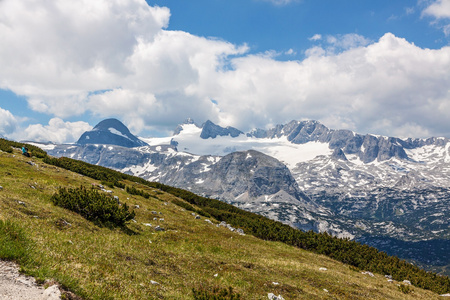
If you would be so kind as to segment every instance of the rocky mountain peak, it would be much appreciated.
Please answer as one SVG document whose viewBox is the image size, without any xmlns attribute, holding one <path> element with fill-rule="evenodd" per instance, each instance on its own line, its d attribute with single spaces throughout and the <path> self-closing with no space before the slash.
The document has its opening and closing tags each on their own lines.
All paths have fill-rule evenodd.
<svg viewBox="0 0 450 300">
<path fill-rule="evenodd" d="M 175 129 L 173 134 L 174 136 L 180 134 L 182 130 L 183 132 L 184 126 L 185 125 L 191 125 L 191 124 L 196 126 L 199 127 L 199 126 L 195 124 L 194 120 L 191 118 L 187 118 L 183 123 L 178 125 Z"/>
<path fill-rule="evenodd" d="M 347 158 L 344 152 L 341 148 L 336 148 L 333 152 L 331 156 L 333 159 L 347 161 Z"/>
<path fill-rule="evenodd" d="M 85 132 L 79 139 L 76 143 L 80 145 L 93 144 L 103 144 L 116 145 L 129 148 L 143 146 L 147 144 L 139 139 L 131 133 L 127 127 L 120 121 L 116 119 L 113 118 L 104 120 L 99 123 L 90 131 Z"/>
<path fill-rule="evenodd" d="M 243 132 L 233 127 L 229 126 L 225 128 L 215 124 L 209 120 L 207 120 L 202 126 L 202 131 L 200 136 L 202 139 L 215 138 L 218 136 L 227 136 L 236 137 L 243 133 Z"/>
</svg>

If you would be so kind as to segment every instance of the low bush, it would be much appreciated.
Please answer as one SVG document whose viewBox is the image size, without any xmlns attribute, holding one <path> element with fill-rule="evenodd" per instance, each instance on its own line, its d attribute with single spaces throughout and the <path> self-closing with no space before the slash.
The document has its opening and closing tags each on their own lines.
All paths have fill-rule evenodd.
<svg viewBox="0 0 450 300">
<path fill-rule="evenodd" d="M 52 202 L 56 205 L 70 210 L 77 213 L 98 225 L 110 226 L 124 226 L 126 222 L 132 220 L 135 216 L 135 211 L 130 212 L 128 206 L 124 203 L 121 205 L 112 197 L 93 189 L 87 189 L 82 186 L 79 188 L 60 188 L 51 198 Z"/>
</svg>

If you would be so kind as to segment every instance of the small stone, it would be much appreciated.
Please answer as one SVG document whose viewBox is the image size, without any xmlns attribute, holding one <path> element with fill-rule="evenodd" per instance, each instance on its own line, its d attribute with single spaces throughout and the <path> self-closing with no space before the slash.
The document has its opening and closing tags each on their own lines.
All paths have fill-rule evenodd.
<svg viewBox="0 0 450 300">
<path fill-rule="evenodd" d="M 245 235 L 243 230 L 239 228 L 239 229 L 236 230 L 237 233 L 241 235 Z"/>
<path fill-rule="evenodd" d="M 152 225 L 149 223 L 143 223 L 144 227 L 145 226 L 151 227 Z"/>
<path fill-rule="evenodd" d="M 150 281 L 152 285 L 159 285 L 159 283 L 155 281 L 152 280 Z"/>
<path fill-rule="evenodd" d="M 153 214 L 159 214 L 155 211 L 150 212 Z"/>
<path fill-rule="evenodd" d="M 371 272 L 368 271 L 364 271 L 360 273 L 365 274 L 366 274 L 372 277 L 374 277 L 374 274 Z"/>
<path fill-rule="evenodd" d="M 196 214 L 195 219 L 201 219 L 201 218 L 198 214 L 197 216 Z"/>
<path fill-rule="evenodd" d="M 218 274 L 214 274 L 214 277 L 218 277 Z"/>
<path fill-rule="evenodd" d="M 155 217 L 152 219 L 155 221 L 159 220 Z"/>
<path fill-rule="evenodd" d="M 273 285 L 279 285 L 279 283 L 277 282 L 272 282 Z"/>
<path fill-rule="evenodd" d="M 158 231 L 165 231 L 165 229 L 161 227 L 159 225 L 155 227 L 155 230 Z"/>
<path fill-rule="evenodd" d="M 318 271 L 327 271 L 327 268 L 322 267 L 318 269 L 320 270 Z"/>
<path fill-rule="evenodd" d="M 385 275 L 385 278 L 392 279 L 393 279 L 392 275 Z"/>
<path fill-rule="evenodd" d="M 159 221 L 164 221 L 164 218 L 160 218 Z"/>
<path fill-rule="evenodd" d="M 323 289 L 324 292 L 328 293 L 329 291 L 327 289 Z"/>
<path fill-rule="evenodd" d="M 139 209 L 141 207 L 138 205 L 133 206 L 136 208 L 134 209 Z"/>
<path fill-rule="evenodd" d="M 411 285 L 411 282 L 408 280 L 403 280 L 403 283 L 409 285 Z"/>
<path fill-rule="evenodd" d="M 25 202 L 21 201 L 18 201 L 18 204 L 25 206 L 26 206 Z"/>
<path fill-rule="evenodd" d="M 0 190 L 3 190 L 3 188 L 4 187 L 0 186 Z"/>
<path fill-rule="evenodd" d="M 57 285 L 52 285 L 45 290 L 43 294 L 42 299 L 50 300 L 54 300 L 61 299 L 61 293 Z"/>
<path fill-rule="evenodd" d="M 284 298 L 280 295 L 276 296 L 276 295 L 272 293 L 268 293 L 268 299 L 273 300 L 284 300 Z"/>
</svg>

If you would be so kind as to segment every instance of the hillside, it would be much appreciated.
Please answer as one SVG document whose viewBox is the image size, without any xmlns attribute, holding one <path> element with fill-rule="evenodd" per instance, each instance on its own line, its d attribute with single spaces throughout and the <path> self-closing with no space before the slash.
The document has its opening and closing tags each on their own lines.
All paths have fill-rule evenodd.
<svg viewBox="0 0 450 300">
<path fill-rule="evenodd" d="M 243 235 L 231 231 L 214 218 L 198 217 L 198 213 L 207 214 L 205 209 L 194 207 L 173 195 L 156 188 L 129 180 L 122 180 L 118 185 L 126 185 L 129 190 L 117 187 L 105 187 L 115 196 L 132 208 L 137 216 L 124 227 L 107 228 L 99 226 L 68 210 L 55 206 L 50 199 L 62 187 L 98 186 L 102 183 L 91 178 L 43 162 L 41 158 L 25 158 L 17 149 L 12 153 L 0 152 L 0 239 L 19 241 L 9 257 L 0 242 L 0 258 L 13 258 L 19 262 L 25 272 L 41 280 L 54 279 L 66 288 L 87 299 L 194 299 L 193 289 L 210 295 L 214 289 L 231 289 L 243 299 L 267 299 L 269 293 L 280 294 L 286 299 L 439 299 L 438 294 L 415 287 L 388 281 L 383 274 L 363 274 L 357 269 L 320 255 L 278 242 L 264 241 L 249 234 Z M 132 188 L 143 195 L 131 195 Z M 165 229 L 158 232 L 157 226 Z M 185 209 L 194 209 L 196 213 Z"/>
</svg>

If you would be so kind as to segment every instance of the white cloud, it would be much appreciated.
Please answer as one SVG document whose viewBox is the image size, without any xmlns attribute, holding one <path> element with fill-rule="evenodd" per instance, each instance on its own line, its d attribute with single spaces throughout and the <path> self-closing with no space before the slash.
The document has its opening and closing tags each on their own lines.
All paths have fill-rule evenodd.
<svg viewBox="0 0 450 300">
<path fill-rule="evenodd" d="M 317 34 L 308 39 L 315 42 L 323 41 L 323 46 L 314 46 L 309 49 L 305 51 L 306 56 L 334 55 L 340 52 L 346 51 L 350 49 L 365 46 L 371 43 L 371 41 L 363 36 L 357 34 L 351 33 L 353 34 L 335 35 L 328 35 L 323 38 L 321 35 Z"/>
<path fill-rule="evenodd" d="M 302 61 L 279 62 L 260 56 L 248 56 L 232 60 L 236 70 L 219 75 L 217 80 L 219 89 L 214 97 L 221 105 L 221 120 L 226 120 L 243 129 L 251 122 L 256 126 L 304 117 L 314 119 L 328 121 L 330 116 L 334 116 L 331 125 L 352 129 L 365 133 L 370 132 L 391 135 L 397 133 L 396 129 L 413 122 L 425 129 L 415 133 L 421 134 L 426 132 L 449 135 L 450 118 L 450 110 L 440 109 L 450 98 L 450 72 L 450 47 L 437 50 L 422 49 L 392 34 L 386 34 L 378 41 L 369 45 L 350 49 L 337 54 L 332 54 L 311 56 Z M 389 124 L 381 120 L 390 120 Z"/>
<path fill-rule="evenodd" d="M 317 34 L 313 35 L 313 36 L 308 39 L 312 41 L 317 41 L 322 39 L 322 35 L 318 34 Z"/>
<path fill-rule="evenodd" d="M 405 133 L 450 135 L 450 100 L 450 47 L 435 50 L 423 49 L 388 32 L 375 43 L 358 34 L 312 37 L 320 44 L 308 50 L 306 58 L 300 61 L 276 61 L 277 53 L 271 51 L 257 55 L 250 55 L 246 46 L 237 46 L 222 40 L 200 37 L 181 31 L 164 30 L 169 21 L 170 12 L 167 8 L 149 7 L 144 0 L 74 1 L 2 0 L 0 4 L 0 30 L 1 44 L 9 47 L 0 47 L 0 88 L 7 88 L 27 97 L 30 107 L 34 110 L 56 116 L 47 126 L 33 125 L 25 130 L 28 139 L 63 141 L 75 141 L 87 127 L 87 123 L 65 123 L 60 118 L 88 113 L 104 117 L 118 117 L 138 135 L 140 130 L 171 129 L 189 116 L 201 123 L 207 119 L 244 130 L 304 118 L 316 119 L 336 128 L 348 128 L 363 133 L 369 132 L 390 135 Z"/>
<path fill-rule="evenodd" d="M 436 0 L 426 8 L 423 12 L 424 15 L 428 15 L 433 17 L 437 19 L 441 19 L 450 18 L 450 0 Z"/>
<path fill-rule="evenodd" d="M 67 143 L 76 142 L 79 138 L 84 132 L 92 129 L 92 126 L 85 122 L 65 122 L 58 118 L 52 118 L 49 122 L 49 124 L 44 126 L 40 124 L 29 125 L 24 131 L 23 133 L 16 133 L 17 139 L 20 140 L 28 140 L 40 142 L 47 142 L 49 141 L 57 143 Z"/>
<path fill-rule="evenodd" d="M 298 2 L 301 0 L 257 0 L 260 1 L 270 2 L 273 3 L 275 5 L 285 5 L 296 2 Z"/>
<path fill-rule="evenodd" d="M 16 93 L 30 98 L 30 104 L 35 110 L 52 113 L 61 117 L 70 114 L 61 108 L 68 107 L 76 113 L 83 113 L 84 96 L 90 91 L 107 89 L 120 84 L 123 78 L 128 72 L 125 61 L 134 52 L 139 40 L 151 42 L 157 33 L 168 24 L 170 13 L 167 8 L 149 7 L 144 0 L 96 0 L 68 1 L 60 0 L 50 1 L 28 0 L 19 1 L 3 0 L 0 4 L 0 27 L 1 45 L 8 45 L 0 48 L 0 88 L 8 88 Z"/>
<path fill-rule="evenodd" d="M 0 135 L 5 136 L 10 134 L 16 130 L 18 126 L 18 120 L 12 115 L 10 111 L 6 110 L 5 110 L 0 107 Z"/>
<path fill-rule="evenodd" d="M 422 11 L 422 16 L 429 16 L 435 19 L 431 24 L 439 28 L 443 31 L 446 36 L 450 36 L 450 26 L 449 22 L 450 16 L 450 0 L 437 0 L 433 2 Z"/>
</svg>

